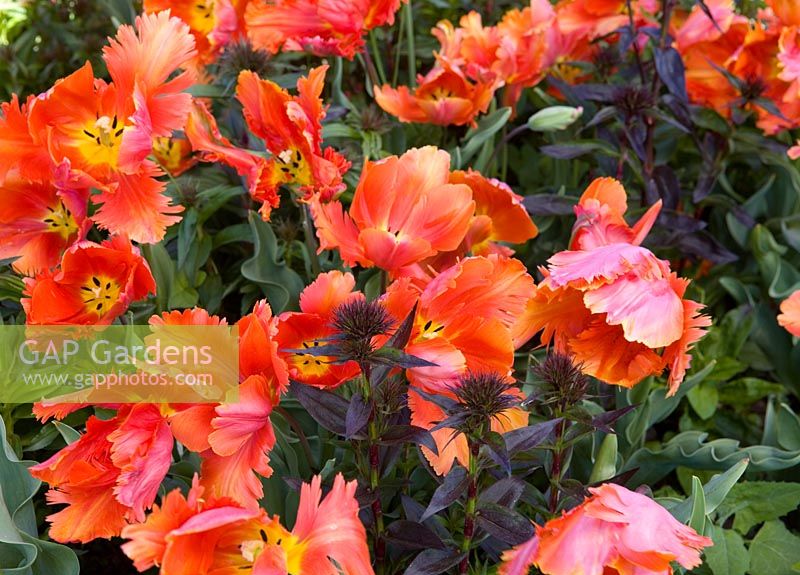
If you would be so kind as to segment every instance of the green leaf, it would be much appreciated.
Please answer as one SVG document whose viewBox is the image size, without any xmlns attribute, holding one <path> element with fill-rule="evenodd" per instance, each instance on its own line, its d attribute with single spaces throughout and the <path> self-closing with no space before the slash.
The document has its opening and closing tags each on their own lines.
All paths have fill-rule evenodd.
<svg viewBox="0 0 800 575">
<path fill-rule="evenodd" d="M 760 481 L 751 481 L 735 485 L 726 499 L 718 510 L 721 522 L 725 520 L 732 515 L 736 515 L 732 527 L 743 534 L 749 532 L 751 528 L 760 523 L 776 519 L 796 509 L 800 503 L 800 483 L 791 483 Z"/>
<path fill-rule="evenodd" d="M 68 445 L 76 441 L 80 438 L 80 433 L 71 427 L 59 421 L 53 421 L 53 424 Z"/>
<path fill-rule="evenodd" d="M 13 452 L 6 439 L 5 422 L 0 418 L 0 477 L 3 481 L 0 485 L 0 572 L 4 575 L 79 575 L 79 564 L 74 551 L 68 547 L 51 542 L 38 539 L 36 519 L 32 499 L 42 483 L 31 476 L 27 468 L 33 463 L 20 461 Z"/>
<path fill-rule="evenodd" d="M 197 98 L 221 98 L 225 96 L 225 89 L 222 85 L 200 84 L 196 84 L 189 87 L 186 91 L 193 96 Z"/>
<path fill-rule="evenodd" d="M 718 391 L 716 387 L 713 383 L 707 382 L 693 388 L 688 392 L 687 397 L 691 406 L 698 415 L 704 420 L 710 419 L 716 411 L 718 403 L 719 397 Z"/>
<path fill-rule="evenodd" d="M 618 442 L 616 434 L 611 433 L 606 435 L 601 444 L 591 473 L 589 479 L 590 484 L 604 481 L 609 479 L 616 474 L 616 463 L 618 451 Z"/>
<path fill-rule="evenodd" d="M 459 149 L 459 165 L 455 168 L 460 168 L 467 164 L 486 142 L 505 126 L 511 114 L 511 108 L 505 107 L 497 110 L 487 115 L 479 121 L 477 127 L 470 129 L 464 137 L 462 146 Z"/>
<path fill-rule="evenodd" d="M 772 394 L 780 394 L 784 392 L 783 386 L 777 383 L 753 377 L 744 377 L 726 383 L 719 390 L 719 401 L 728 405 L 733 405 L 748 406 L 767 397 Z M 793 449 L 800 449 L 799 445 Z"/>
<path fill-rule="evenodd" d="M 326 141 L 333 138 L 340 138 L 358 140 L 360 137 L 359 131 L 353 127 L 341 122 L 333 122 L 323 126 L 323 139 Z"/>
<path fill-rule="evenodd" d="M 171 292 L 175 274 L 175 264 L 171 259 L 165 248 L 162 244 L 145 244 L 141 246 L 142 252 L 148 262 L 158 287 L 156 294 L 157 311 L 160 312 L 168 310 L 168 300 Z"/>
<path fill-rule="evenodd" d="M 689 522 L 689 526 L 699 533 L 703 533 L 706 519 L 706 505 L 705 496 L 702 484 L 700 480 L 697 476 L 692 476 L 692 508 Z"/>
<path fill-rule="evenodd" d="M 800 559 L 800 537 L 793 534 L 779 521 L 768 521 L 758 532 L 750 545 L 750 566 L 749 571 L 750 575 L 788 575 L 794 571 L 793 567 Z"/>
<path fill-rule="evenodd" d="M 680 433 L 659 447 L 647 447 L 637 450 L 625 463 L 621 472 L 638 469 L 630 481 L 630 485 L 635 486 L 645 483 L 652 485 L 679 466 L 684 466 L 695 469 L 718 470 L 726 469 L 735 462 L 749 457 L 751 471 L 773 471 L 790 468 L 800 463 L 800 451 L 788 451 L 764 445 L 758 445 L 740 448 L 738 440 L 723 438 L 705 442 L 709 434 L 699 431 L 693 430 Z"/>
<path fill-rule="evenodd" d="M 786 449 L 795 450 L 800 450 L 800 419 L 786 403 L 781 403 L 776 412 L 775 420 L 776 424 L 776 433 L 778 445 Z"/>
<path fill-rule="evenodd" d="M 303 280 L 295 271 L 288 267 L 282 256 L 279 252 L 277 239 L 270 225 L 254 212 L 250 211 L 247 217 L 253 233 L 254 245 L 254 256 L 242 263 L 241 272 L 244 277 L 260 285 L 265 293 L 274 313 L 279 313 L 288 307 L 296 305 L 299 294 L 304 286 Z"/>
<path fill-rule="evenodd" d="M 714 545 L 705 549 L 705 562 L 714 575 L 746 575 L 749 564 L 749 558 L 748 551 L 741 536 L 737 532 L 717 526 L 712 526 L 711 534 Z"/>
<path fill-rule="evenodd" d="M 719 507 L 749 465 L 746 459 L 736 463 L 723 473 L 713 476 L 702 489 L 703 507 L 706 514 L 711 514 Z M 689 498 L 670 509 L 670 513 L 677 519 L 682 522 L 688 521 L 692 515 L 695 506 L 694 502 L 697 496 L 694 489 L 694 477 L 693 479 L 693 493 Z"/>
</svg>

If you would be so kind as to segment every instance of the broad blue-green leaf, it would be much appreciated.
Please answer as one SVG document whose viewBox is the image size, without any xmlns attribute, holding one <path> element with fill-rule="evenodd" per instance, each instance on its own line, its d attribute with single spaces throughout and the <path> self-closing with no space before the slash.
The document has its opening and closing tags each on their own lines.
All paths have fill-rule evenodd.
<svg viewBox="0 0 800 575">
<path fill-rule="evenodd" d="M 679 466 L 684 466 L 695 469 L 714 470 L 724 470 L 742 459 L 749 458 L 751 471 L 773 471 L 790 468 L 800 463 L 800 451 L 789 451 L 762 445 L 741 447 L 737 440 L 724 438 L 706 442 L 708 434 L 700 431 L 687 431 L 678 434 L 659 448 L 640 448 L 626 462 L 622 471 L 626 471 L 639 468 L 629 483 L 635 486 L 645 483 L 652 485 Z"/>
<path fill-rule="evenodd" d="M 303 280 L 295 271 L 289 268 L 279 252 L 277 239 L 270 225 L 255 213 L 251 211 L 248 215 L 248 220 L 253 231 L 254 247 L 254 256 L 242 264 L 241 271 L 244 277 L 259 284 L 265 292 L 274 313 L 278 313 L 289 307 L 295 306 L 300 292 L 304 286 Z"/>
<path fill-rule="evenodd" d="M 702 484 L 697 476 L 692 476 L 692 508 L 689 522 L 689 526 L 699 533 L 703 533 L 705 525 L 707 511 L 705 497 Z"/>
<path fill-rule="evenodd" d="M 32 462 L 19 461 L 6 440 L 5 424 L 0 417 L 0 500 L 0 572 L 4 575 L 78 575 L 79 565 L 75 554 L 69 547 L 38 539 L 37 526 L 32 499 L 42 483 L 30 475 L 27 468 Z"/>
<path fill-rule="evenodd" d="M 53 424 L 67 444 L 70 444 L 76 441 L 80 438 L 80 433 L 76 431 L 76 430 L 60 421 L 53 421 Z"/>
<path fill-rule="evenodd" d="M 591 473 L 589 479 L 590 484 L 607 480 L 616 475 L 616 466 L 618 450 L 618 443 L 616 434 L 611 433 L 606 435 L 601 444 Z"/>
<path fill-rule="evenodd" d="M 711 514 L 720 506 L 748 466 L 748 461 L 744 459 L 736 463 L 723 473 L 713 476 L 702 489 L 703 507 L 705 514 Z M 695 508 L 696 495 L 694 491 L 691 497 L 669 509 L 672 515 L 681 522 L 685 522 L 690 519 Z"/>
<path fill-rule="evenodd" d="M 800 417 L 785 403 L 781 403 L 777 409 L 775 414 L 776 434 L 778 444 L 785 449 L 794 450 L 800 450 Z"/>
<path fill-rule="evenodd" d="M 454 168 L 460 168 L 466 166 L 472 158 L 481 148 L 486 142 L 505 126 L 511 114 L 511 108 L 505 107 L 497 110 L 483 117 L 478 123 L 477 127 L 470 129 L 465 136 L 463 140 L 463 144 L 459 149 L 459 164 Z"/>
</svg>

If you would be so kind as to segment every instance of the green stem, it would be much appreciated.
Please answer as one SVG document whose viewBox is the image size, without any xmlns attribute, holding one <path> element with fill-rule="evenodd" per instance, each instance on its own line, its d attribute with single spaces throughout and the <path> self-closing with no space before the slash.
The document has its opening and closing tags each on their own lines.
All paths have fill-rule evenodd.
<svg viewBox="0 0 800 575">
<path fill-rule="evenodd" d="M 399 69 L 404 36 L 405 18 L 401 18 L 399 21 L 398 37 L 397 44 L 395 48 L 395 54 L 392 73 L 392 86 L 396 86 L 398 81 Z"/>
<path fill-rule="evenodd" d="M 387 83 L 387 78 L 378 46 L 375 31 L 373 30 L 369 32 L 370 43 L 374 58 L 374 62 L 377 73 L 380 80 L 380 85 L 383 85 Z"/>
<path fill-rule="evenodd" d="M 416 66 L 415 43 L 415 33 L 413 19 L 413 11 L 412 0 L 408 0 L 404 8 L 404 15 L 406 32 L 408 60 L 409 86 L 414 87 L 416 84 Z"/>
<path fill-rule="evenodd" d="M 368 94 L 372 97 L 374 93 L 374 87 L 380 85 L 380 84 L 375 67 L 368 49 L 365 49 L 363 52 L 357 55 L 364 68 L 367 73 L 368 79 L 367 88 Z"/>
<path fill-rule="evenodd" d="M 308 460 L 309 466 L 312 470 L 316 467 L 311 448 L 307 438 L 299 423 L 286 409 L 281 406 L 274 406 L 274 411 L 282 416 L 284 420 L 288 423 L 297 436 L 303 449 L 304 454 Z"/>
<path fill-rule="evenodd" d="M 310 260 L 312 272 L 315 279 L 321 272 L 321 268 L 317 252 L 318 247 L 314 230 L 312 218 L 308 204 L 301 204 L 302 219 L 302 223 L 304 230 L 305 241 Z"/>
</svg>

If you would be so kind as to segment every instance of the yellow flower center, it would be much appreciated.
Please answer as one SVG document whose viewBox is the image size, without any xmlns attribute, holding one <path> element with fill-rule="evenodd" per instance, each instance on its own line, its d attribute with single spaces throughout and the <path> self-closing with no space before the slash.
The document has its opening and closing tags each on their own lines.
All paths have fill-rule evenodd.
<svg viewBox="0 0 800 575">
<path fill-rule="evenodd" d="M 304 353 L 300 352 L 295 354 L 290 358 L 290 362 L 305 376 L 320 376 L 325 374 L 328 370 L 328 365 L 333 359 L 326 356 L 316 356 L 309 353 Z M 302 342 L 302 347 L 306 349 L 310 349 L 314 347 L 319 347 L 320 342 L 315 340 L 311 340 Z"/>
<path fill-rule="evenodd" d="M 121 287 L 116 281 L 108 277 L 102 276 L 93 276 L 81 288 L 81 293 L 83 301 L 88 311 L 94 312 L 100 316 L 104 316 L 118 300 L 120 295 Z"/>
<path fill-rule="evenodd" d="M 153 152 L 161 165 L 169 171 L 175 171 L 180 165 L 182 159 L 180 146 L 170 137 L 156 137 L 153 142 Z"/>
<path fill-rule="evenodd" d="M 431 92 L 431 98 L 434 100 L 443 100 L 451 97 L 452 93 L 449 89 L 442 87 L 438 87 Z"/>
<path fill-rule="evenodd" d="M 115 166 L 117 162 L 124 126 L 117 117 L 99 116 L 95 121 L 85 124 L 82 130 L 79 147 L 81 151 L 91 164 L 104 164 Z"/>
<path fill-rule="evenodd" d="M 434 323 L 432 320 L 426 320 L 418 315 L 417 323 L 419 330 L 416 340 L 425 339 L 432 339 L 438 336 L 445 326 L 441 324 Z"/>
<path fill-rule="evenodd" d="M 288 575 L 301 575 L 302 560 L 307 544 L 301 541 L 276 521 L 265 526 L 259 530 L 260 539 L 244 541 L 240 546 L 240 551 L 244 559 L 251 563 L 255 563 L 258 557 L 267 546 L 277 546 L 281 548 L 285 555 Z"/>
<path fill-rule="evenodd" d="M 290 182 L 305 186 L 313 184 L 310 166 L 298 149 L 287 149 L 275 156 L 279 171 L 283 174 L 285 184 Z"/>
<path fill-rule="evenodd" d="M 213 30 L 216 24 L 216 19 L 214 14 L 215 6 L 215 0 L 200 0 L 194 4 L 192 11 L 192 16 L 190 24 L 191 28 L 204 35 L 209 35 Z"/>
<path fill-rule="evenodd" d="M 65 240 L 78 231 L 78 226 L 69 209 L 65 206 L 63 202 L 59 200 L 57 204 L 53 207 L 47 207 L 48 212 L 42 221 L 47 225 L 47 231 L 60 234 Z"/>
</svg>

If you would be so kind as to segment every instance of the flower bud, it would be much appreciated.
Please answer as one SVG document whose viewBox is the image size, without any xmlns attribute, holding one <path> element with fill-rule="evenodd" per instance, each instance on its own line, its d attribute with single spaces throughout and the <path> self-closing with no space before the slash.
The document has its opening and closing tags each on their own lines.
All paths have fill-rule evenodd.
<svg viewBox="0 0 800 575">
<path fill-rule="evenodd" d="M 528 126 L 531 130 L 539 132 L 546 132 L 559 131 L 565 129 L 577 120 L 583 114 L 583 107 L 553 106 L 540 110 L 531 116 L 528 121 Z"/>
</svg>

